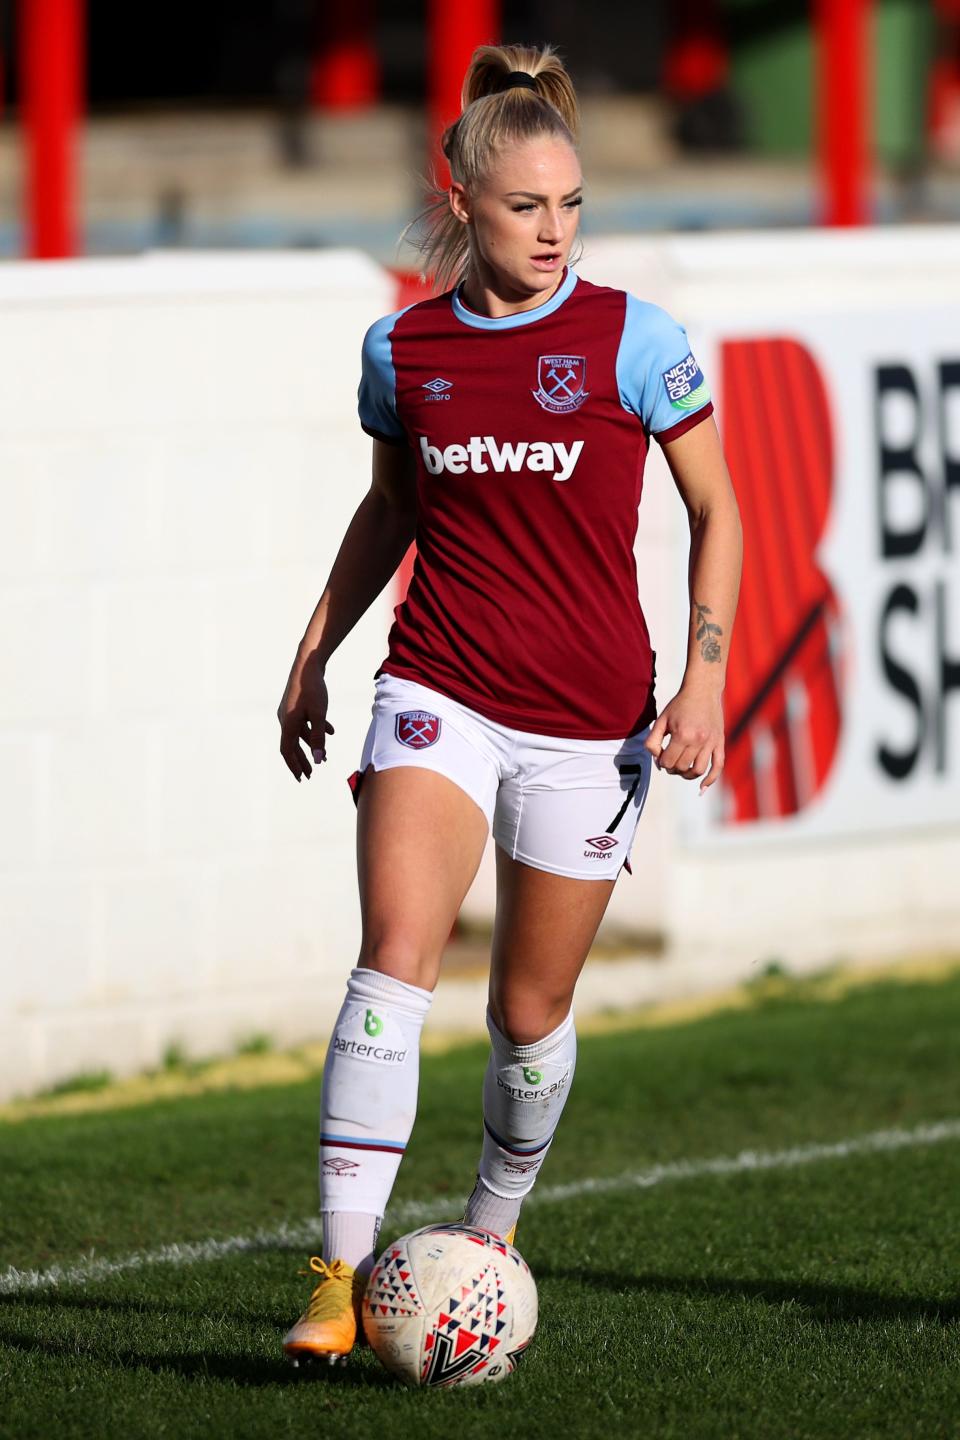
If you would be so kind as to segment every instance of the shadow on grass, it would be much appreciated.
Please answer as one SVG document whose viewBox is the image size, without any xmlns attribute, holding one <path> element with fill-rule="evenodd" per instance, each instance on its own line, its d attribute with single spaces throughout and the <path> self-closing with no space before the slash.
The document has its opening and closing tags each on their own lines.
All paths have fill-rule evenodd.
<svg viewBox="0 0 960 1440">
<path fill-rule="evenodd" d="M 289 1328 L 292 1311 L 303 1298 L 299 1293 L 284 1310 L 256 1311 L 238 1306 L 209 1308 L 200 1312 L 195 1304 L 143 1297 L 105 1297 L 87 1292 L 77 1293 L 54 1288 L 11 1295 L 0 1296 L 0 1308 L 51 1311 L 59 1308 L 95 1312 L 99 1311 L 120 1313 L 132 1319 L 138 1316 L 182 1316 L 192 1320 L 218 1321 L 229 1320 L 244 1325 L 260 1325 L 274 1327 L 280 1332 Z"/>
<path fill-rule="evenodd" d="M 567 1269 L 542 1265 L 535 1270 L 538 1280 L 554 1279 L 573 1282 L 591 1289 L 604 1290 L 621 1295 L 631 1291 L 658 1294 L 672 1294 L 695 1298 L 748 1299 L 772 1305 L 794 1304 L 802 1307 L 813 1318 L 825 1325 L 889 1320 L 924 1321 L 946 1325 L 960 1321 L 960 1298 L 939 1300 L 906 1294 L 890 1295 L 853 1287 L 771 1279 L 743 1279 L 723 1277 L 674 1276 Z"/>
<path fill-rule="evenodd" d="M 244 1387 L 263 1389 L 296 1386 L 314 1383 L 344 1391 L 377 1391 L 395 1387 L 397 1382 L 363 1353 L 343 1366 L 307 1364 L 294 1369 L 284 1359 L 280 1351 L 280 1329 L 278 1333 L 276 1358 L 266 1358 L 248 1351 L 234 1354 L 182 1351 L 158 1353 L 131 1345 L 117 1347 L 110 1336 L 92 1340 L 79 1349 L 75 1335 L 58 1340 L 25 1335 L 0 1325 L 0 1348 L 72 1362 L 85 1360 L 101 1369 L 108 1368 L 128 1372 L 144 1369 L 159 1375 L 176 1374 L 189 1381 L 221 1381 Z M 135 1313 L 141 1308 L 139 1302 L 132 1302 L 128 1309 Z M 173 1308 L 156 1305 L 158 1315 Z M 114 1303 L 102 1308 L 123 1309 L 122 1304 Z M 63 1303 L 63 1297 L 57 1297 L 52 1306 Z"/>
</svg>

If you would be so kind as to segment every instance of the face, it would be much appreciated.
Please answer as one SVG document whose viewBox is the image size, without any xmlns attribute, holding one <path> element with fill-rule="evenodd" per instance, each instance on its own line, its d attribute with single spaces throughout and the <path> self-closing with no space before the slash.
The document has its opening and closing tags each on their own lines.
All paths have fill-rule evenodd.
<svg viewBox="0 0 960 1440">
<path fill-rule="evenodd" d="M 502 293 L 519 298 L 536 296 L 554 289 L 568 257 L 577 231 L 581 200 L 582 178 L 578 158 L 569 144 L 560 138 L 534 138 L 503 153 L 484 182 L 469 193 L 455 181 L 450 190 L 451 207 L 462 223 L 470 225 L 473 260 L 482 280 L 495 285 Z"/>
</svg>

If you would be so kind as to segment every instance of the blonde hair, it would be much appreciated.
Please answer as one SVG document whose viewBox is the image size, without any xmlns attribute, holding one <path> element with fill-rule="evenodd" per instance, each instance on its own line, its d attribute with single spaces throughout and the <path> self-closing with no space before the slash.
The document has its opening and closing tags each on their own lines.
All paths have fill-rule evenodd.
<svg viewBox="0 0 960 1440">
<path fill-rule="evenodd" d="M 551 46 L 535 47 L 483 45 L 475 49 L 463 83 L 460 116 L 445 132 L 440 143 L 453 179 L 469 190 L 485 178 L 498 153 L 508 146 L 538 137 L 562 138 L 576 149 L 579 132 L 579 106 L 570 76 Z M 447 289 L 463 277 L 469 260 L 469 235 L 466 227 L 451 211 L 447 192 L 434 181 L 430 182 L 427 207 L 405 231 L 421 253 L 423 274 L 432 275 L 439 289 Z M 532 77 L 536 85 L 500 88 L 509 75 L 519 71 Z"/>
</svg>

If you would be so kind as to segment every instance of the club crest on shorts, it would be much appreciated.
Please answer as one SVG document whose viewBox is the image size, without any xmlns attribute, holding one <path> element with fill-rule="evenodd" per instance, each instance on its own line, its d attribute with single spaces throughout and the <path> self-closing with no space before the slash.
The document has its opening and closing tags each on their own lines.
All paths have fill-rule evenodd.
<svg viewBox="0 0 960 1440">
<path fill-rule="evenodd" d="M 397 740 L 402 744 L 414 749 L 421 749 L 433 745 L 438 740 L 441 730 L 441 720 L 437 715 L 420 710 L 400 712 L 396 717 L 395 732 Z"/>
<path fill-rule="evenodd" d="M 588 396 L 585 386 L 586 360 L 583 356 L 559 355 L 541 355 L 538 359 L 538 388 L 532 391 L 534 397 L 544 410 L 559 414 L 568 413 L 578 410 Z"/>
</svg>

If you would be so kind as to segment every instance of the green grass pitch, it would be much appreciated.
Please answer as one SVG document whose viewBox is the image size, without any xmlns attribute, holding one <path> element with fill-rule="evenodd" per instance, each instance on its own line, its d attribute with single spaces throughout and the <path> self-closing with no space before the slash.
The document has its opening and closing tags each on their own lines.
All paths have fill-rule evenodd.
<svg viewBox="0 0 960 1440">
<path fill-rule="evenodd" d="M 291 1372 L 280 1359 L 280 1336 L 302 1306 L 310 1283 L 297 1275 L 309 1252 L 281 1238 L 283 1224 L 305 1226 L 315 1212 L 316 1083 L 210 1095 L 100 1114 L 38 1119 L 0 1126 L 0 1435 L 11 1440 L 134 1437 L 474 1437 L 646 1436 L 658 1440 L 780 1440 L 960 1436 L 960 1126 L 941 1125 L 938 1140 L 886 1150 L 841 1145 L 878 1132 L 960 1120 L 960 975 L 932 983 L 874 985 L 827 1004 L 799 985 L 788 996 L 685 1025 L 586 1037 L 561 1131 L 518 1236 L 541 1289 L 541 1330 L 519 1373 L 503 1385 L 439 1393 L 403 1390 L 363 1351 L 342 1372 Z M 475 1172 L 484 1048 L 478 1045 L 424 1059 L 419 1120 L 395 1197 L 398 1207 L 425 1201 L 437 1220 L 456 1217 Z M 89 1255 L 120 1260 L 169 1245 L 251 1234 L 266 1232 L 257 1248 L 183 1263 L 157 1263 L 31 1290 L 13 1281 L 9 1271 L 71 1265 Z M 749 1150 L 773 1156 L 768 1168 L 707 1169 L 698 1162 Z M 589 1190 L 583 1183 L 658 1167 L 660 1183 Z M 792 1147 L 834 1145 L 834 1151 L 789 1166 L 783 1154 Z"/>
</svg>

